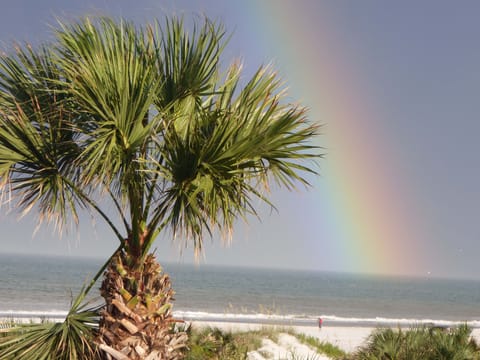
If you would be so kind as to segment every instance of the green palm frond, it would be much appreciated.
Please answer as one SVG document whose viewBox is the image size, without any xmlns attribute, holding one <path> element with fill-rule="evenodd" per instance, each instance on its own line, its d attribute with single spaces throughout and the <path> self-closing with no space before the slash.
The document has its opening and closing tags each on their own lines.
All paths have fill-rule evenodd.
<svg viewBox="0 0 480 360">
<path fill-rule="evenodd" d="M 0 358 L 7 360 L 93 360 L 100 358 L 93 340 L 96 335 L 99 320 L 98 307 L 88 308 L 88 303 L 84 303 L 86 293 L 83 289 L 72 304 L 71 308 L 64 321 L 60 323 L 45 321 L 40 323 L 22 324 L 11 323 L 10 327 L 0 330 Z"/>
<path fill-rule="evenodd" d="M 266 196 L 270 176 L 282 185 L 292 189 L 298 181 L 309 184 L 303 174 L 315 172 L 312 168 L 302 164 L 304 160 L 318 158 L 317 147 L 308 143 L 317 131 L 317 126 L 307 125 L 304 108 L 289 105 L 284 102 L 284 93 L 276 75 L 267 68 L 260 68 L 243 90 L 235 95 L 240 79 L 239 67 L 235 65 L 227 72 L 225 81 L 216 92 L 202 98 L 202 109 L 190 109 L 186 126 L 180 130 L 177 126 L 166 126 L 156 143 L 158 153 L 153 155 L 144 171 L 155 173 L 163 180 L 159 196 L 158 218 L 166 219 L 175 232 L 181 233 L 180 238 L 193 240 L 195 248 L 201 249 L 203 232 L 211 233 L 216 227 L 229 234 L 236 218 L 257 213 L 252 201 L 259 198 L 271 205 Z"/>
<path fill-rule="evenodd" d="M 58 51 L 59 55 L 58 62 L 66 79 L 70 81 L 69 91 L 75 99 L 81 117 L 77 125 L 84 138 L 82 163 L 86 164 L 84 176 L 87 183 L 99 179 L 108 183 L 116 179 L 126 183 L 132 182 L 135 171 L 135 160 L 151 131 L 151 127 L 148 122 L 148 117 L 160 83 L 154 64 L 153 45 L 143 30 L 135 28 L 132 24 L 124 22 L 118 24 L 108 19 L 99 19 L 97 23 L 87 20 L 73 25 L 62 25 L 62 29 L 57 33 L 59 40 Z"/>
<path fill-rule="evenodd" d="M 4 183 L 8 190 L 19 194 L 17 205 L 27 213 L 34 205 L 38 205 L 43 215 L 54 218 L 61 222 L 68 218 L 66 211 L 70 210 L 76 220 L 76 204 L 83 201 L 77 197 L 76 190 L 63 174 L 72 172 L 72 162 L 76 155 L 76 149 L 69 140 L 62 140 L 64 129 L 55 127 L 49 119 L 45 119 L 40 111 L 35 114 L 35 122 L 31 121 L 33 117 L 27 117 L 23 110 L 19 107 L 17 112 L 0 112 L 0 126 L 2 130 L 0 134 L 0 177 L 10 180 Z"/>
<path fill-rule="evenodd" d="M 3 192 L 10 191 L 17 194 L 17 205 L 27 213 L 33 206 L 38 205 L 42 215 L 49 219 L 55 219 L 60 226 L 72 213 L 74 221 L 77 219 L 77 205 L 83 202 L 76 194 L 73 183 L 77 174 L 73 162 L 79 152 L 74 140 L 76 135 L 70 121 L 70 115 L 65 105 L 65 96 L 61 88 L 56 84 L 59 77 L 57 68 L 53 63 L 50 53 L 44 49 L 37 54 L 30 48 L 24 51 L 17 47 L 16 57 L 0 57 L 0 175 Z M 67 181 L 66 173 L 70 180 Z"/>
<path fill-rule="evenodd" d="M 0 99 L 2 106 L 8 106 L 13 109 L 19 104 L 25 105 L 30 104 L 30 109 L 33 110 L 36 104 L 32 103 L 32 99 L 41 104 L 43 109 L 56 109 L 59 104 L 62 97 L 62 93 L 60 83 L 58 83 L 59 77 L 58 68 L 52 58 L 52 54 L 47 46 L 34 50 L 28 43 L 25 47 L 15 46 L 15 56 L 2 55 L 0 61 L 0 95 Z"/>
<path fill-rule="evenodd" d="M 159 110 L 176 111 L 175 106 L 178 102 L 193 100 L 193 105 L 200 105 L 197 101 L 204 96 L 212 93 L 217 79 L 219 68 L 219 57 L 226 44 L 224 27 L 206 19 L 200 28 L 194 23 L 191 35 L 187 32 L 182 19 L 166 19 L 163 27 L 157 22 L 155 32 L 160 41 L 156 42 L 158 74 L 162 81 L 156 104 Z"/>
</svg>

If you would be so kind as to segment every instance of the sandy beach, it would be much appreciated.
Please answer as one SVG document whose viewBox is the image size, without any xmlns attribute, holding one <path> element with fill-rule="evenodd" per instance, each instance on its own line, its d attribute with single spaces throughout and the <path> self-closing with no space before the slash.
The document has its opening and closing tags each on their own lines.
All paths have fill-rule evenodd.
<svg viewBox="0 0 480 360">
<path fill-rule="evenodd" d="M 364 343 L 375 328 L 371 327 L 324 326 L 320 329 L 313 326 L 293 326 L 267 325 L 255 323 L 219 322 L 194 321 L 192 325 L 196 327 L 207 327 L 218 328 L 225 331 L 237 332 L 241 331 L 258 330 L 267 327 L 271 327 L 278 330 L 287 329 L 302 334 L 315 337 L 321 340 L 332 344 L 347 352 L 352 352 Z M 293 353 L 298 356 L 306 358 L 316 356 L 315 359 L 320 360 L 329 360 L 326 356 L 318 355 L 305 345 L 299 343 L 294 337 L 284 333 L 279 338 L 278 343 L 274 343 L 270 340 L 264 339 L 263 341 L 262 348 L 255 352 L 249 353 L 249 360 L 264 360 L 262 353 L 268 353 L 275 359 L 283 359 L 288 358 L 288 355 Z M 472 330 L 472 337 L 478 342 L 480 342 L 480 329 L 477 328 Z"/>
</svg>

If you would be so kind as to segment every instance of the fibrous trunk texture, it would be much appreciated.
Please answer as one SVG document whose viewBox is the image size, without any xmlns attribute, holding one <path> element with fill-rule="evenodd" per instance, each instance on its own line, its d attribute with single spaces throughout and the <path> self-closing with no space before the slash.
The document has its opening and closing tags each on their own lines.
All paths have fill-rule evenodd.
<svg viewBox="0 0 480 360">
<path fill-rule="evenodd" d="M 187 340 L 187 334 L 175 327 L 176 323 L 171 313 L 171 303 L 174 294 L 169 277 L 163 273 L 153 254 L 148 254 L 141 266 L 128 266 L 127 256 L 121 251 L 112 261 L 106 271 L 101 288 L 101 294 L 107 304 L 101 314 L 98 343 L 105 359 L 127 360 L 173 360 L 182 359 Z"/>
</svg>

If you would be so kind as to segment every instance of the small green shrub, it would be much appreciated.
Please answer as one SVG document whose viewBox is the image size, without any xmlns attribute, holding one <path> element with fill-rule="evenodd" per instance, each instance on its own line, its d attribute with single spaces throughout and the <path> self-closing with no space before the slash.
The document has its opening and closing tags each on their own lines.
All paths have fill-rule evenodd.
<svg viewBox="0 0 480 360">
<path fill-rule="evenodd" d="M 474 340 L 470 338 L 471 330 L 465 325 L 453 329 L 449 329 L 426 327 L 420 327 L 407 330 L 397 329 L 378 329 L 371 335 L 366 345 L 362 347 L 349 358 L 353 360 L 386 360 L 390 359 L 401 360 L 476 360 L 480 359 L 480 349 Z"/>
<path fill-rule="evenodd" d="M 228 332 L 223 332 L 219 329 L 205 328 L 200 330 L 190 329 L 189 332 L 189 337 L 188 350 L 185 357 L 185 360 L 205 360 L 209 359 L 216 360 L 246 360 L 249 349 L 251 339 L 247 340 L 245 336 L 241 333 L 235 334 Z"/>
<path fill-rule="evenodd" d="M 99 316 L 99 307 L 88 308 L 89 303 L 84 303 L 86 293 L 84 288 L 73 302 L 71 308 L 64 321 L 59 323 L 43 320 L 39 323 L 32 323 L 24 324 L 9 320 L 0 327 L 0 359 L 5 360 L 94 360 L 98 358 L 98 352 L 94 340 L 98 326 Z"/>
</svg>

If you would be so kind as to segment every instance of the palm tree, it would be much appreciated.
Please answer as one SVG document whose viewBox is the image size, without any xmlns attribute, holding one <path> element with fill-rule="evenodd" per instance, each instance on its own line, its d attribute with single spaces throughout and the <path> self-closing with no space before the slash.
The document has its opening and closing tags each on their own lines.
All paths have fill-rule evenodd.
<svg viewBox="0 0 480 360">
<path fill-rule="evenodd" d="M 92 19 L 87 18 L 72 24 L 60 24 L 54 42 L 35 49 L 27 45 L 17 46 L 14 55 L 3 55 L 0 60 L 0 176 L 3 193 L 24 213 L 35 211 L 41 220 L 52 221 L 60 231 L 71 221 L 78 224 L 79 212 L 86 209 L 95 213 L 105 221 L 118 239 L 118 249 L 108 262 L 100 292 L 105 299 L 97 341 L 104 356 L 119 359 L 173 359 L 181 356 L 184 335 L 169 332 L 173 321 L 170 302 L 173 293 L 169 280 L 149 250 L 158 233 L 171 231 L 172 236 L 201 252 L 204 235 L 218 231 L 228 238 L 235 219 L 256 213 L 253 200 L 259 199 L 271 205 L 266 196 L 271 180 L 290 189 L 301 183 L 308 185 L 306 174 L 313 173 L 312 166 L 318 156 L 310 142 L 318 127 L 307 122 L 305 108 L 287 103 L 285 90 L 275 73 L 268 67 L 262 67 L 248 80 L 241 78 L 241 67 L 237 62 L 223 69 L 219 59 L 226 42 L 224 27 L 205 18 L 187 31 L 182 19 L 175 18 L 143 27 L 137 27 L 125 21 L 116 22 L 108 18 Z"/>
</svg>

